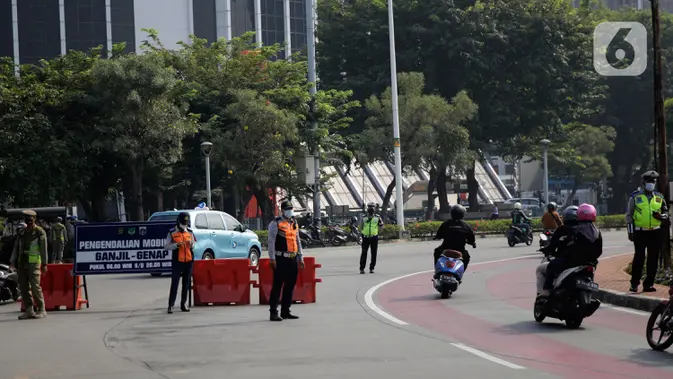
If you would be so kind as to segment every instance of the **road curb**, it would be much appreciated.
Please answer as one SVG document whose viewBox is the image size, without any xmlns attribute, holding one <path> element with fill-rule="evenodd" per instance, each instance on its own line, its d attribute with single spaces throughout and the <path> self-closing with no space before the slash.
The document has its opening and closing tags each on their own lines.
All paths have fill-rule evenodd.
<svg viewBox="0 0 673 379">
<path fill-rule="evenodd" d="M 602 302 L 617 306 L 629 308 L 643 311 L 650 312 L 663 301 L 663 299 L 653 298 L 635 294 L 631 294 L 605 289 L 599 289 L 599 292 L 594 297 Z"/>
</svg>

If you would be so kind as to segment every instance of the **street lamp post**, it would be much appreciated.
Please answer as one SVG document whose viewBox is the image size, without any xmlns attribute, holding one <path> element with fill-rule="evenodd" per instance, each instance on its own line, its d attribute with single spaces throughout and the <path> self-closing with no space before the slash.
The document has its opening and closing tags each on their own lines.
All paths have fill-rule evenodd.
<svg viewBox="0 0 673 379">
<path fill-rule="evenodd" d="M 549 203 L 549 199 L 548 178 L 548 147 L 551 141 L 547 139 L 544 139 L 540 141 L 543 146 L 543 157 L 544 177 L 543 186 L 545 205 Z"/>
<path fill-rule="evenodd" d="M 403 202 L 401 150 L 399 123 L 399 110 L 398 99 L 397 76 L 396 61 L 395 38 L 394 23 L 393 0 L 388 0 L 388 16 L 389 38 L 390 59 L 391 79 L 393 130 L 394 135 L 393 140 L 395 160 L 396 202 L 396 212 L 397 224 L 400 228 L 400 232 L 404 230 L 404 217 Z"/>
<path fill-rule="evenodd" d="M 206 181 L 207 202 L 207 206 L 209 209 L 212 208 L 211 181 L 210 180 L 210 161 L 209 156 L 212 150 L 213 144 L 207 141 L 200 144 L 201 150 L 205 157 Z"/>
</svg>

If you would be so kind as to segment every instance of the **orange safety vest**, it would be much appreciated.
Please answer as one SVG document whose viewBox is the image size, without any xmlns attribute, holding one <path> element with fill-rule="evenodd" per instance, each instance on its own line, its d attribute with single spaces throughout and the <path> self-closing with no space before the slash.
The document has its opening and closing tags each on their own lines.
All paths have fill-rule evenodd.
<svg viewBox="0 0 673 379">
<path fill-rule="evenodd" d="M 278 231 L 277 238 L 276 236 L 275 250 L 279 252 L 283 252 L 294 253 L 298 252 L 298 248 L 297 239 L 298 228 L 296 222 L 287 220 L 288 219 L 282 220 L 277 219 Z"/>
<path fill-rule="evenodd" d="M 192 262 L 192 255 L 191 248 L 192 234 L 188 231 L 181 231 L 176 229 L 171 235 L 174 242 L 176 243 L 185 242 L 185 243 L 177 248 L 178 252 L 178 262 Z"/>
</svg>

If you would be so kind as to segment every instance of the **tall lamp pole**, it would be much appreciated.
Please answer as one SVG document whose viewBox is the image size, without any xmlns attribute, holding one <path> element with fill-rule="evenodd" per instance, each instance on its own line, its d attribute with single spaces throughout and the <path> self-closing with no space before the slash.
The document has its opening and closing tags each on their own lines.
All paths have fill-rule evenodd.
<svg viewBox="0 0 673 379">
<path fill-rule="evenodd" d="M 540 141 L 543 147 L 543 161 L 544 173 L 543 186 L 545 205 L 549 204 L 549 200 L 548 177 L 548 147 L 551 141 L 547 139 L 544 139 Z"/>
<path fill-rule="evenodd" d="M 317 130 L 317 121 L 315 118 L 315 96 L 317 92 L 316 52 L 315 45 L 315 23 L 316 19 L 315 0 L 306 0 L 306 7 L 307 44 L 308 76 L 308 80 L 310 84 L 310 95 L 311 95 L 309 116 L 312 130 Z M 316 227 L 320 228 L 321 224 L 320 162 L 319 147 L 318 141 L 314 141 L 313 149 L 314 165 L 313 210 L 313 216 Z"/>
<path fill-rule="evenodd" d="M 399 110 L 398 99 L 397 76 L 396 59 L 395 38 L 394 23 L 393 0 L 388 0 L 388 16 L 389 38 L 390 60 L 391 79 L 392 105 L 393 129 L 394 136 L 393 141 L 395 160 L 396 202 L 396 211 L 397 225 L 399 226 L 400 232 L 404 231 L 404 220 L 402 178 L 401 146 L 399 124 Z"/>
<path fill-rule="evenodd" d="M 658 158 L 658 171 L 659 175 L 658 188 L 666 200 L 667 205 L 670 201 L 668 172 L 667 155 L 667 134 L 664 105 L 662 69 L 661 37 L 659 0 L 651 0 L 651 10 L 653 34 L 652 32 L 654 56 L 653 76 L 654 86 L 654 108 L 655 130 L 658 144 L 657 148 Z M 663 247 L 663 252 L 662 256 L 664 267 L 671 267 L 671 255 L 670 227 L 664 228 Z"/>
<path fill-rule="evenodd" d="M 207 204 L 208 209 L 212 208 L 211 180 L 210 179 L 210 161 L 209 156 L 212 150 L 213 144 L 210 142 L 204 142 L 200 144 L 201 150 L 205 157 L 206 180 Z"/>
</svg>

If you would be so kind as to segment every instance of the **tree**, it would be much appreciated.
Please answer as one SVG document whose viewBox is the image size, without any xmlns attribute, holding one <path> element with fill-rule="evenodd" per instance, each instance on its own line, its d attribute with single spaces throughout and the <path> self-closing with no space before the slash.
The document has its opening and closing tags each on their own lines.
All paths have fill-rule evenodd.
<svg viewBox="0 0 673 379">
<path fill-rule="evenodd" d="M 607 157 L 613 150 L 615 146 L 614 141 L 616 133 L 614 128 L 607 126 L 598 127 L 579 123 L 573 123 L 564 126 L 563 133 L 567 137 L 567 141 L 557 146 L 551 145 L 549 153 L 549 160 L 550 172 L 563 177 L 573 179 L 573 187 L 565 202 L 566 206 L 571 204 L 580 185 L 587 184 L 595 184 L 612 176 L 612 169 Z"/>
<path fill-rule="evenodd" d="M 185 110 L 186 106 L 183 102 L 180 83 L 175 70 L 167 66 L 163 56 L 151 52 L 141 55 L 128 55 L 111 60 L 101 60 L 92 68 L 92 87 L 87 93 L 89 103 L 101 110 L 96 124 L 100 138 L 97 142 L 98 147 L 124 161 L 129 174 L 123 179 L 130 191 L 133 219 L 144 220 L 143 195 L 143 179 L 146 168 L 161 166 L 176 162 L 182 155 L 182 139 L 197 129 Z"/>
<path fill-rule="evenodd" d="M 422 94 L 425 86 L 423 73 L 399 73 L 398 77 L 399 89 L 399 123 L 403 171 L 429 164 L 436 167 L 436 171 L 444 173 L 448 165 L 454 162 L 456 158 L 467 144 L 467 132 L 460 124 L 473 115 L 476 109 L 464 92 L 454 99 L 454 103 L 450 105 L 440 96 Z M 369 116 L 366 122 L 366 128 L 360 135 L 357 146 L 360 162 L 384 161 L 394 164 L 392 113 L 391 89 L 387 88 L 379 97 L 372 96 L 364 103 Z M 388 185 L 381 209 L 384 217 L 396 183 L 394 178 Z M 432 196 L 430 192 L 428 208 L 432 208 Z M 443 184 L 445 189 L 445 179 Z"/>
</svg>

